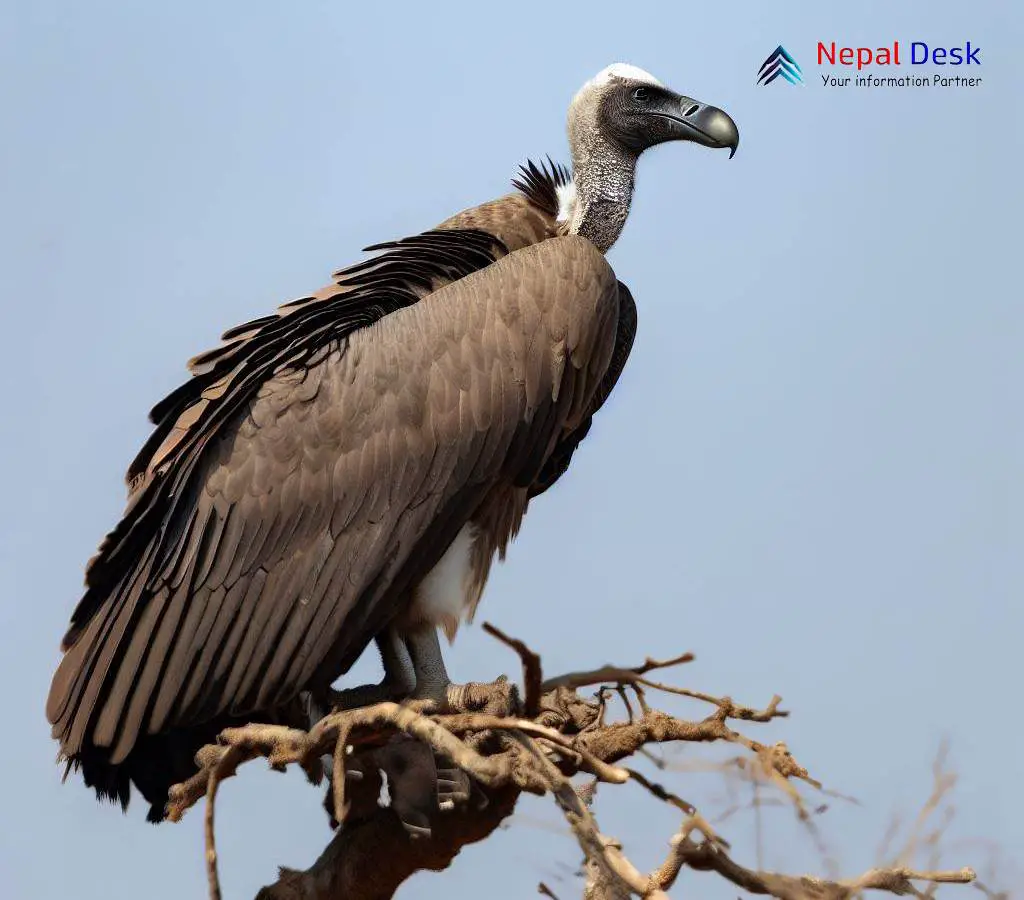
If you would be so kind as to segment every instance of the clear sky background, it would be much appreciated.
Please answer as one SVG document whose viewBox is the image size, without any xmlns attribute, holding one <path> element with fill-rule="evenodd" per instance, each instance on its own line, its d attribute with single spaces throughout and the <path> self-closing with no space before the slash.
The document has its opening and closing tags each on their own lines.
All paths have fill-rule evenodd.
<svg viewBox="0 0 1024 900">
<path fill-rule="evenodd" d="M 1009 2 L 636 4 L 608 3 L 115 3 L 4 3 L 0 81 L 5 121 L 0 150 L 4 514 L 0 520 L 0 706 L 3 710 L 0 893 L 9 898 L 198 897 L 205 891 L 200 813 L 160 828 L 96 804 L 77 779 L 61 787 L 43 708 L 59 640 L 80 590 L 83 565 L 123 507 L 122 471 L 148 433 L 147 409 L 182 379 L 186 358 L 215 344 L 220 331 L 321 285 L 366 244 L 424 230 L 458 210 L 507 192 L 518 162 L 547 153 L 564 161 L 566 104 L 582 82 L 613 60 L 636 63 L 680 91 L 728 110 L 742 133 L 736 158 L 688 145 L 666 145 L 642 158 L 632 216 L 610 260 L 639 303 L 640 331 L 627 371 L 562 483 L 534 505 L 507 563 L 493 574 L 480 615 L 532 643 L 553 672 L 695 650 L 681 682 L 761 706 L 778 691 L 793 717 L 746 730 L 767 741 L 783 739 L 815 775 L 863 804 L 836 804 L 819 820 L 848 875 L 870 865 L 894 810 L 913 815 L 930 788 L 930 764 L 943 737 L 961 779 L 946 863 L 987 866 L 991 842 L 1003 848 L 1002 883 L 1021 880 L 1021 739 L 1024 440 L 1021 416 L 1024 326 L 1020 286 L 1021 12 Z M 317 789 L 252 767 L 224 788 L 218 821 L 226 896 L 249 897 L 283 865 L 306 867 L 330 838 Z M 448 873 L 415 877 L 401 896 L 526 898 L 542 878 L 565 898 L 579 894 L 569 875 L 580 855 L 551 804 L 529 798 L 507 830 L 464 852 Z M 825 89 L 813 57 L 817 40 L 882 46 L 895 40 L 982 47 L 979 89 Z M 598 820 L 646 867 L 660 860 L 678 817 L 628 785 L 598 800 Z M 454 678 L 483 680 L 517 668 L 516 660 L 473 626 L 447 655 Z M 766 812 L 765 865 L 821 869 L 820 861 L 785 809 Z M 754 85 L 759 63 L 780 42 L 804 65 L 805 87 Z M 718 777 L 682 772 L 663 777 L 717 815 L 728 804 Z M 736 896 L 707 875 L 687 874 L 678 892 L 713 900 Z M 743 860 L 754 861 L 749 815 L 722 825 Z M 685 749 L 672 757 L 679 765 L 730 754 Z"/>
</svg>

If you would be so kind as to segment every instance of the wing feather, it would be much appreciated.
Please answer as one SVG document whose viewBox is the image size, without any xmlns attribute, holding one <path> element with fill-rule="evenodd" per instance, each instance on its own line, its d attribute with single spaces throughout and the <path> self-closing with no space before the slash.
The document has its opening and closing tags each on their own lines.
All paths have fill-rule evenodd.
<svg viewBox="0 0 1024 900">
<path fill-rule="evenodd" d="M 563 237 L 514 252 L 364 326 L 314 349 L 288 319 L 303 315 L 324 334 L 323 310 L 304 298 L 290 312 L 228 332 L 232 343 L 195 363 L 208 396 L 178 391 L 153 411 L 161 421 L 189 413 L 192 425 L 179 434 L 172 425 L 133 471 L 145 484 L 134 492 L 135 520 L 114 530 L 92 574 L 93 591 L 75 626 L 104 633 L 89 644 L 96 662 L 79 701 L 58 706 L 60 716 L 79 730 L 77 743 L 113 747 L 112 762 L 122 761 L 140 735 L 198 723 L 222 714 L 243 715 L 289 699 L 312 684 L 326 684 L 347 668 L 384 625 L 399 613 L 412 585 L 431 568 L 495 483 L 532 484 L 561 440 L 581 425 L 612 357 L 619 305 L 616 281 L 604 258 L 582 238 Z M 140 542 L 143 525 L 153 534 L 142 555 L 161 562 L 131 599 L 115 592 L 104 601 L 97 595 Z M 462 258 L 458 235 L 429 238 L 451 268 Z M 407 266 L 384 274 L 392 279 L 428 278 L 422 270 Z M 260 388 L 239 406 L 240 382 L 263 377 Z M 270 331 L 290 344 L 282 351 L 263 334 Z M 479 241 L 470 248 L 484 260 L 490 246 Z M 280 366 L 297 354 L 306 354 L 301 367 Z M 241 352 L 253 339 L 258 342 L 252 357 Z"/>
<path fill-rule="evenodd" d="M 216 653 L 211 676 L 206 673 L 198 673 L 206 679 L 197 704 L 200 711 L 195 720 L 202 721 L 213 717 L 220 711 L 223 696 L 231 696 L 227 686 L 240 654 L 240 647 L 250 629 L 267 581 L 267 571 L 258 566 L 253 572 L 249 585 L 240 601 L 238 612 L 229 625 L 222 647 Z"/>
<path fill-rule="evenodd" d="M 637 312 L 634 300 L 628 288 L 619 281 L 619 313 L 612 359 L 591 400 L 586 414 L 579 426 L 565 435 L 554 448 L 551 455 L 529 491 L 531 498 L 544 492 L 556 482 L 567 470 L 576 449 L 589 432 L 593 417 L 607 399 L 620 377 L 632 348 L 637 330 Z"/>
</svg>

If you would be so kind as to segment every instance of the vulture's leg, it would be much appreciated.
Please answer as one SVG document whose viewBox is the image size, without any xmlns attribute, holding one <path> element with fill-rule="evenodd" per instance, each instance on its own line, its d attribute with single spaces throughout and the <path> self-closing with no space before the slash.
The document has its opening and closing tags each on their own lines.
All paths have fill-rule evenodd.
<svg viewBox="0 0 1024 900">
<path fill-rule="evenodd" d="M 392 699 L 397 697 L 404 698 L 414 694 L 417 684 L 417 673 L 410 650 L 405 641 L 394 626 L 390 626 L 377 640 L 384 670 L 383 684 L 389 686 L 392 693 Z"/>
<path fill-rule="evenodd" d="M 517 689 L 503 676 L 489 684 L 471 682 L 463 685 L 453 684 L 448 676 L 441 651 L 437 629 L 432 626 L 407 634 L 405 639 L 416 675 L 416 686 L 412 696 L 416 699 L 433 701 L 444 712 L 484 712 L 495 715 L 513 715 L 520 706 Z"/>
<path fill-rule="evenodd" d="M 449 705 L 449 692 L 457 687 L 452 684 L 445 666 L 436 627 L 429 625 L 406 634 L 405 643 L 413 666 L 415 687 L 413 693 L 413 698 L 433 701 L 443 708 Z"/>
<path fill-rule="evenodd" d="M 328 708 L 335 710 L 353 709 L 381 702 L 403 699 L 413 694 L 416 684 L 416 671 L 408 648 L 394 627 L 390 627 L 376 639 L 385 673 L 381 683 L 361 685 L 337 691 L 329 690 Z"/>
</svg>

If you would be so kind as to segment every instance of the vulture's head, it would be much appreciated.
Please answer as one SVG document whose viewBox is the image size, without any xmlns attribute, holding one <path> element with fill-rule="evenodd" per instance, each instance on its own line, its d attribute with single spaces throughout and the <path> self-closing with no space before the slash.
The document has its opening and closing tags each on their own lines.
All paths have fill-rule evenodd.
<svg viewBox="0 0 1024 900">
<path fill-rule="evenodd" d="M 588 145 L 604 139 L 633 156 L 657 144 L 675 140 L 689 141 L 712 148 L 730 148 L 730 159 L 738 146 L 739 136 L 735 123 L 724 111 L 673 91 L 643 70 L 627 64 L 619 63 L 605 68 L 579 90 L 571 103 L 568 119 L 570 142 L 585 153 Z"/>
<path fill-rule="evenodd" d="M 569 106 L 568 133 L 573 162 L 573 180 L 559 191 L 558 221 L 571 233 L 583 235 L 604 253 L 617 239 L 627 218 L 633 190 L 635 166 L 639 155 L 648 148 L 669 141 L 687 141 L 713 148 L 728 148 L 733 156 L 740 140 L 734 120 L 722 110 L 670 90 L 650 74 L 634 66 L 620 63 L 606 67 L 579 90 Z"/>
</svg>

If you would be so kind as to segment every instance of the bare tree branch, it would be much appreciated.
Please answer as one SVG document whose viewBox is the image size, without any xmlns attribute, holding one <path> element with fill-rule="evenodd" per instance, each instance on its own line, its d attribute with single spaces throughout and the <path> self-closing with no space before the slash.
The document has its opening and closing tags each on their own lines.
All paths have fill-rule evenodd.
<svg viewBox="0 0 1024 900">
<path fill-rule="evenodd" d="M 529 718 L 535 718 L 539 713 L 542 690 L 542 681 L 543 675 L 540 657 L 523 642 L 507 635 L 491 623 L 485 622 L 482 627 L 484 631 L 516 651 L 522 662 L 524 686 L 524 715 Z"/>
<path fill-rule="evenodd" d="M 332 759 L 328 809 L 340 827 L 315 864 L 305 871 L 282 869 L 278 881 L 260 891 L 259 900 L 387 900 L 415 871 L 445 869 L 465 845 L 484 839 L 512 812 L 522 792 L 551 796 L 562 812 L 584 854 L 584 900 L 664 899 L 684 870 L 712 872 L 747 892 L 788 900 L 850 900 L 868 889 L 929 898 L 938 884 L 964 884 L 975 880 L 973 869 L 941 870 L 936 861 L 946 819 L 926 832 L 953 783 L 940 758 L 935 767 L 935 787 L 902 852 L 888 865 L 847 880 L 763 871 L 759 843 L 757 868 L 746 867 L 732 858 L 729 844 L 693 805 L 631 767 L 618 764 L 658 744 L 719 742 L 743 748 L 731 765 L 760 790 L 763 785 L 777 789 L 809 829 L 819 806 L 810 809 L 797 785 L 823 792 L 822 785 L 799 764 L 784 743 L 763 744 L 734 729 L 731 722 L 764 723 L 787 715 L 777 695 L 761 710 L 721 697 L 651 681 L 645 674 L 692 661 L 692 653 L 631 667 L 608 666 L 542 680 L 541 659 L 522 642 L 489 625 L 487 632 L 516 651 L 522 662 L 526 701 L 521 715 L 493 715 L 486 685 L 473 685 L 473 712 L 442 713 L 426 704 L 388 702 L 330 713 L 307 732 L 281 726 L 256 724 L 226 730 L 197 756 L 200 772 L 172 790 L 167 814 L 175 821 L 202 798 L 206 798 L 206 860 L 211 899 L 221 898 L 214 829 L 217 786 L 250 759 L 265 758 L 275 770 L 298 764 L 315 783 L 322 779 L 323 757 Z M 601 832 L 592 808 L 596 784 L 622 784 L 631 781 L 684 815 L 664 863 L 645 875 L 628 860 L 619 841 Z M 392 785 L 394 761 L 407 752 L 421 752 L 448 761 L 473 781 L 469 799 L 446 811 L 441 803 L 426 811 L 429 837 L 411 835 L 394 809 L 377 804 L 383 771 Z M 699 720 L 682 719 L 650 707 L 643 688 L 684 696 L 715 707 Z M 607 684 L 622 697 L 629 720 L 607 723 L 605 716 L 609 692 L 601 686 L 594 700 L 578 695 L 577 687 Z M 924 848 L 935 865 L 922 871 L 911 868 L 909 860 Z M 574 785 L 571 779 L 580 773 L 593 776 L 588 784 Z M 501 680 L 492 691 L 506 697 L 511 686 Z M 639 711 L 627 701 L 626 687 L 638 698 Z M 555 896 L 543 883 L 539 893 Z M 757 794 L 757 807 L 770 803 Z"/>
</svg>

